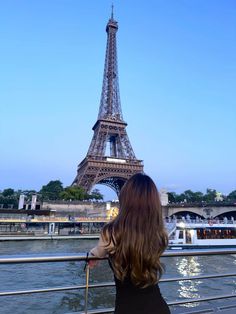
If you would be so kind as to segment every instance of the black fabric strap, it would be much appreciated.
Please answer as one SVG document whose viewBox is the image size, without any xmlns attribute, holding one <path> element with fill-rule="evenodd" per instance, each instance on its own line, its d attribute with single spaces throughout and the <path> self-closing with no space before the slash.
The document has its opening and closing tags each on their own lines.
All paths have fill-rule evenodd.
<svg viewBox="0 0 236 314">
<path fill-rule="evenodd" d="M 89 259 L 88 260 L 89 252 L 87 252 L 86 255 L 85 263 L 84 270 L 85 271 L 88 265 Z"/>
</svg>

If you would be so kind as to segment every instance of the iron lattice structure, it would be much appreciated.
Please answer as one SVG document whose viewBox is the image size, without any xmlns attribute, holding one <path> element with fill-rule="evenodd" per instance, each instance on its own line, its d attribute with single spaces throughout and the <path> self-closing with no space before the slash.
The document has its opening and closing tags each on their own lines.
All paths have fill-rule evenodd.
<svg viewBox="0 0 236 314">
<path fill-rule="evenodd" d="M 118 195 L 121 188 L 127 179 L 134 174 L 139 172 L 143 172 L 143 165 L 141 160 L 137 160 L 129 140 L 126 130 L 127 123 L 125 123 L 123 119 L 120 100 L 118 76 L 116 33 L 118 29 L 118 23 L 113 18 L 113 11 L 111 17 L 106 25 L 107 41 L 105 62 L 102 91 L 98 118 L 93 128 L 94 134 L 87 154 L 85 158 L 78 166 L 77 175 L 72 185 L 77 185 L 83 187 L 88 193 L 95 184 L 104 184 L 112 188 Z"/>
</svg>

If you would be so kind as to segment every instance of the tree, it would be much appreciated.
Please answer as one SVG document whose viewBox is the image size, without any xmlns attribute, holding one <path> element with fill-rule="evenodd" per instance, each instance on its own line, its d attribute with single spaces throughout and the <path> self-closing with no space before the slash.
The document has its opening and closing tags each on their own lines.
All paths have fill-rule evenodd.
<svg viewBox="0 0 236 314">
<path fill-rule="evenodd" d="M 202 202 L 204 198 L 204 194 L 201 192 L 199 191 L 194 193 L 195 201 L 198 202 Z"/>
<path fill-rule="evenodd" d="M 183 194 L 184 196 L 184 201 L 185 199 L 187 203 L 191 203 L 194 202 L 194 192 L 190 190 L 186 190 L 186 192 L 185 190 Z"/>
<path fill-rule="evenodd" d="M 183 202 L 186 200 L 185 197 L 185 193 L 181 193 L 180 195 L 177 195 L 176 199 L 178 203 Z"/>
<path fill-rule="evenodd" d="M 60 180 L 54 180 L 56 181 L 51 181 L 46 185 L 42 186 L 42 187 L 39 193 L 41 194 L 42 201 L 43 200 L 57 200 L 61 199 L 60 194 L 63 190 L 63 188 L 62 184 Z"/>
<path fill-rule="evenodd" d="M 8 189 L 4 189 L 2 193 L 3 197 L 13 197 L 14 195 L 14 189 L 10 188 L 6 188 Z"/>
<path fill-rule="evenodd" d="M 177 201 L 176 200 L 177 194 L 174 192 L 167 192 L 168 196 L 168 202 L 171 203 L 176 203 Z"/>
<path fill-rule="evenodd" d="M 185 194 L 183 193 L 179 195 L 177 193 L 173 192 L 169 192 L 167 193 L 168 195 L 168 199 L 169 203 L 179 203 L 184 201 L 185 199 Z"/>
<path fill-rule="evenodd" d="M 189 203 L 201 202 L 203 200 L 203 196 L 204 196 L 202 192 L 194 192 L 190 190 L 186 190 L 183 194 L 184 199 Z"/>
<path fill-rule="evenodd" d="M 229 194 L 227 197 L 227 200 L 232 201 L 236 201 L 236 190 L 235 190 L 230 193 Z"/>
<path fill-rule="evenodd" d="M 13 204 L 13 208 L 17 208 L 18 201 L 18 197 L 16 192 L 11 188 L 6 188 L 8 189 L 4 189 L 0 195 L 0 204 L 3 204 L 4 208 L 8 208 L 8 206 L 12 206 Z"/>
<path fill-rule="evenodd" d="M 78 186 L 68 186 L 61 192 L 60 193 L 60 198 L 64 200 L 83 200 L 88 199 L 88 195 L 82 187 Z"/>
<path fill-rule="evenodd" d="M 206 193 L 204 196 L 204 200 L 207 202 L 214 202 L 216 197 L 216 193 L 217 193 L 215 189 L 211 189 L 207 188 Z"/>
<path fill-rule="evenodd" d="M 90 195 L 89 196 L 90 199 L 101 200 L 103 200 L 103 196 L 98 189 L 94 189 Z"/>
<path fill-rule="evenodd" d="M 86 193 L 84 189 L 82 187 L 78 186 L 67 186 L 60 194 L 60 198 L 64 200 L 77 200 L 81 201 L 86 200 L 90 200 L 94 199 L 97 200 L 101 200 L 103 199 L 103 195 L 100 193 L 98 189 L 93 190 L 91 194 Z"/>
</svg>

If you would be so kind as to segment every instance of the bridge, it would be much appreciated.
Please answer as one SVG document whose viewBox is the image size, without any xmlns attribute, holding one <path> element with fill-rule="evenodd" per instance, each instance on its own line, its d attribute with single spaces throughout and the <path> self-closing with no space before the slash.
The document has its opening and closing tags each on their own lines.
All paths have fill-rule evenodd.
<svg viewBox="0 0 236 314">
<path fill-rule="evenodd" d="M 214 218 L 221 218 L 226 217 L 230 220 L 232 216 L 236 221 L 236 203 L 219 202 L 216 202 L 212 203 L 195 203 L 190 204 L 186 203 L 174 204 L 169 204 L 164 207 L 164 212 L 165 216 L 170 217 L 174 215 L 177 216 L 186 216 L 187 214 L 191 216 L 198 216 L 206 219 L 211 217 Z"/>
</svg>

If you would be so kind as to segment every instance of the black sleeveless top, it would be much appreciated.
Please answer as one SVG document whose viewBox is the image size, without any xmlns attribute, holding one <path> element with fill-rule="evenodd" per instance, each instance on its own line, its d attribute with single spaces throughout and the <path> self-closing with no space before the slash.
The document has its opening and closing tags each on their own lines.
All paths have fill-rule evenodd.
<svg viewBox="0 0 236 314">
<path fill-rule="evenodd" d="M 134 285 L 128 277 L 122 282 L 115 277 L 113 278 L 115 279 L 116 291 L 115 314 L 171 314 L 167 304 L 161 295 L 160 290 L 158 284 L 146 287 L 147 288 L 140 288 Z M 109 260 L 110 265 L 112 269 L 112 266 Z"/>
</svg>

